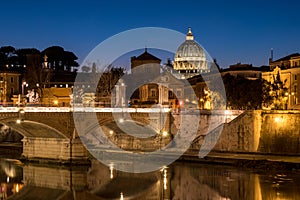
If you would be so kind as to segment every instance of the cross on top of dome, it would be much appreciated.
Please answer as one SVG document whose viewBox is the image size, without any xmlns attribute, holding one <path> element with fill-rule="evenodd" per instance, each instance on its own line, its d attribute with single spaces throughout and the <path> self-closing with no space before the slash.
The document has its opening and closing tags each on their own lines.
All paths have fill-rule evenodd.
<svg viewBox="0 0 300 200">
<path fill-rule="evenodd" d="M 188 30 L 188 32 L 186 36 L 186 40 L 194 40 L 194 38 L 193 34 L 191 30 L 191 27 L 189 27 Z"/>
</svg>

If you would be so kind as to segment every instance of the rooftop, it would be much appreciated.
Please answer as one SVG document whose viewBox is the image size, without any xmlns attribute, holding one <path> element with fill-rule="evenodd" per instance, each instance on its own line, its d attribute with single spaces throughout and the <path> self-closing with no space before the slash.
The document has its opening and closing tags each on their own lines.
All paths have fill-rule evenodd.
<svg viewBox="0 0 300 200">
<path fill-rule="evenodd" d="M 143 53 L 140 55 L 136 57 L 135 56 L 131 58 L 133 59 L 136 60 L 155 60 L 160 61 L 162 60 L 149 53 L 148 52 L 146 47 L 144 52 L 145 53 Z"/>
<path fill-rule="evenodd" d="M 299 57 L 300 55 L 299 53 L 295 53 L 291 54 L 287 56 L 281 58 L 274 61 L 273 62 L 285 61 L 289 60 L 294 57 Z"/>
</svg>

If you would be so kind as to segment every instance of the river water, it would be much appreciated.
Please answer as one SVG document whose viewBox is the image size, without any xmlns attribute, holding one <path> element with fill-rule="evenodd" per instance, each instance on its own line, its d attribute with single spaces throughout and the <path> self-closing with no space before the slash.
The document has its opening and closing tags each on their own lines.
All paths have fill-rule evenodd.
<svg viewBox="0 0 300 200">
<path fill-rule="evenodd" d="M 242 200 L 295 199 L 300 199 L 300 172 L 287 171 L 271 171 L 267 172 L 250 170 L 226 166 L 191 163 L 176 162 L 167 167 L 152 173 L 134 174 L 117 171 L 112 166 L 106 166 L 95 160 L 91 162 L 91 166 L 72 167 L 60 166 L 53 166 L 37 164 L 24 164 L 16 160 L 8 159 L 0 159 L 1 166 L 0 175 L 1 184 L 0 199 L 19 199 L 30 200 L 34 199 L 45 200 L 50 200 L 55 199 L 66 200 L 70 199 L 83 200 L 87 199 L 92 200 L 116 199 L 121 200 L 129 199 L 154 200 L 159 199 L 190 200 L 194 199 L 205 200 L 223 200 L 227 199 Z"/>
</svg>

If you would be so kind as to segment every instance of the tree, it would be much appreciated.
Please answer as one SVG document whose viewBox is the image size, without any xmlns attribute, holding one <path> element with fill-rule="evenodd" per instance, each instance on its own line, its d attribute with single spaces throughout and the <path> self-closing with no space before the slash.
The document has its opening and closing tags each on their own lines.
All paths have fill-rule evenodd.
<svg viewBox="0 0 300 200">
<path fill-rule="evenodd" d="M 0 54 L 5 56 L 7 58 L 12 57 L 10 56 L 14 55 L 15 51 L 15 48 L 11 46 L 4 46 L 0 48 Z"/>
<path fill-rule="evenodd" d="M 272 82 L 264 81 L 263 86 L 263 106 L 267 108 L 276 109 L 286 109 L 287 105 L 287 101 L 288 99 L 286 95 L 288 91 L 288 90 L 285 85 L 287 80 L 282 81 L 280 75 L 279 71 L 276 76 L 277 77 L 273 76 L 273 80 Z"/>
<path fill-rule="evenodd" d="M 66 70 L 69 71 L 71 71 L 71 68 L 74 67 L 78 67 L 79 65 L 77 61 L 75 61 L 79 58 L 72 52 L 68 51 L 64 51 L 63 62 L 64 65 Z"/>
<path fill-rule="evenodd" d="M 0 47 L 0 67 L 6 67 L 8 64 L 9 68 L 12 64 L 15 64 L 14 58 L 12 57 L 15 57 L 15 48 L 11 46 L 2 46 L 4 47 Z"/>
<path fill-rule="evenodd" d="M 72 52 L 68 51 L 65 51 L 62 47 L 58 46 L 51 46 L 42 51 L 41 54 L 42 57 L 47 56 L 48 67 L 56 71 L 68 71 L 70 72 L 72 67 L 78 67 L 79 65 L 76 60 L 78 59 L 76 55 Z"/>
<path fill-rule="evenodd" d="M 40 51 L 34 48 L 20 48 L 22 49 L 17 49 L 15 52 L 16 56 L 17 54 L 18 60 L 20 65 L 26 65 L 27 63 L 27 55 L 34 54 L 40 55 L 38 54 L 40 54 Z"/>
<path fill-rule="evenodd" d="M 109 65 L 106 69 L 104 73 L 102 75 L 98 83 L 97 92 L 99 97 L 103 96 L 107 96 L 111 95 L 112 91 L 114 88 L 119 79 L 124 75 L 124 71 L 126 71 L 122 68 L 115 68 L 111 65 Z"/>
<path fill-rule="evenodd" d="M 254 80 L 247 79 L 243 77 L 237 76 L 236 77 L 229 74 L 225 74 L 227 75 L 223 76 L 223 80 L 226 92 L 227 100 L 227 108 L 234 109 L 248 110 L 251 109 L 260 109 L 263 101 L 263 97 L 262 80 L 258 79 Z"/>
</svg>

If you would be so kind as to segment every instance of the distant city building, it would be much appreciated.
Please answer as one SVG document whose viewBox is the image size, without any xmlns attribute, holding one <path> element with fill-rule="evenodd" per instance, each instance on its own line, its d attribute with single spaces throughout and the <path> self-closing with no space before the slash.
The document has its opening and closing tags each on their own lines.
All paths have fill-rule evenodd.
<svg viewBox="0 0 300 200">
<path fill-rule="evenodd" d="M 259 67 L 253 67 L 252 64 L 248 64 L 236 63 L 238 64 L 230 65 L 229 68 L 223 69 L 220 70 L 221 75 L 224 76 L 227 74 L 228 74 L 235 77 L 243 77 L 243 78 L 255 80 L 256 79 L 261 79 L 263 71 L 268 69 L 270 67 L 265 66 Z"/>
<path fill-rule="evenodd" d="M 53 87 L 49 88 L 44 88 L 43 91 L 43 95 L 40 99 L 40 103 L 41 101 L 43 105 L 48 106 L 54 106 L 65 107 L 65 106 L 69 107 L 70 105 L 71 100 L 70 95 L 72 92 L 72 88 L 68 88 L 62 87 L 61 88 L 57 87 Z"/>
<path fill-rule="evenodd" d="M 131 57 L 131 70 L 135 69 L 138 66 L 140 66 L 144 64 L 159 64 L 161 63 L 161 59 L 160 59 L 149 53 L 148 52 L 146 47 L 144 52 L 140 55 L 136 57 L 136 56 Z M 157 71 L 156 69 L 155 71 Z"/>
<path fill-rule="evenodd" d="M 132 81 L 132 79 L 136 82 L 140 83 L 142 85 L 132 94 L 130 94 L 131 106 L 138 107 L 146 107 L 150 106 L 154 104 L 158 104 L 167 107 L 171 107 L 175 108 L 179 107 L 184 95 L 184 84 L 179 80 L 175 78 L 169 73 L 161 71 L 161 59 L 158 58 L 151 54 L 146 50 L 140 55 L 136 57 L 131 57 L 131 74 L 127 76 L 124 80 L 124 84 L 128 86 L 128 81 Z M 148 75 L 145 78 L 145 72 Z M 130 77 L 135 77 L 131 79 Z"/>
<path fill-rule="evenodd" d="M 20 73 L 12 71 L 0 71 L 0 104 L 2 105 L 6 105 L 12 103 L 13 101 L 12 102 L 13 95 L 17 95 L 21 93 L 20 88 Z"/>
<path fill-rule="evenodd" d="M 300 67 L 300 54 L 298 53 L 293 53 L 295 54 L 291 54 L 282 58 L 278 59 L 274 61 L 273 60 L 273 55 L 271 55 L 271 57 L 269 61 L 270 69 L 272 70 L 278 67 L 282 69 L 296 68 Z"/>
<path fill-rule="evenodd" d="M 294 53 L 296 54 L 291 54 L 277 60 L 273 61 L 273 58 L 270 58 L 269 64 L 270 66 L 270 70 L 262 73 L 262 78 L 270 82 L 274 82 L 275 78 L 279 75 L 282 82 L 285 83 L 285 87 L 289 90 L 286 94 L 287 102 L 288 102 L 287 109 L 300 109 L 300 104 L 299 100 L 300 96 L 300 54 L 298 53 Z"/>
<path fill-rule="evenodd" d="M 55 105 L 67 105 L 67 103 L 59 103 L 62 102 L 67 102 L 62 99 L 70 95 L 70 88 L 73 86 L 78 65 L 76 56 L 73 52 L 65 51 L 62 47 L 54 46 L 47 48 L 41 52 L 37 49 L 31 48 L 16 49 L 10 46 L 0 47 L 0 64 L 1 82 L 0 91 L 2 91 L 0 95 L 2 104 L 12 103 L 15 104 L 23 103 Z M 61 100 L 60 98 L 62 91 L 65 93 Z M 51 92 L 60 90 L 60 94 L 56 95 L 57 92 Z"/>
<path fill-rule="evenodd" d="M 186 39 L 178 48 L 174 58 L 174 69 L 178 71 L 180 80 L 181 79 L 186 79 L 192 77 L 201 73 L 206 73 L 210 71 L 204 49 L 194 40 L 194 36 L 191 30 L 191 28 L 189 28 L 186 37 Z"/>
</svg>

